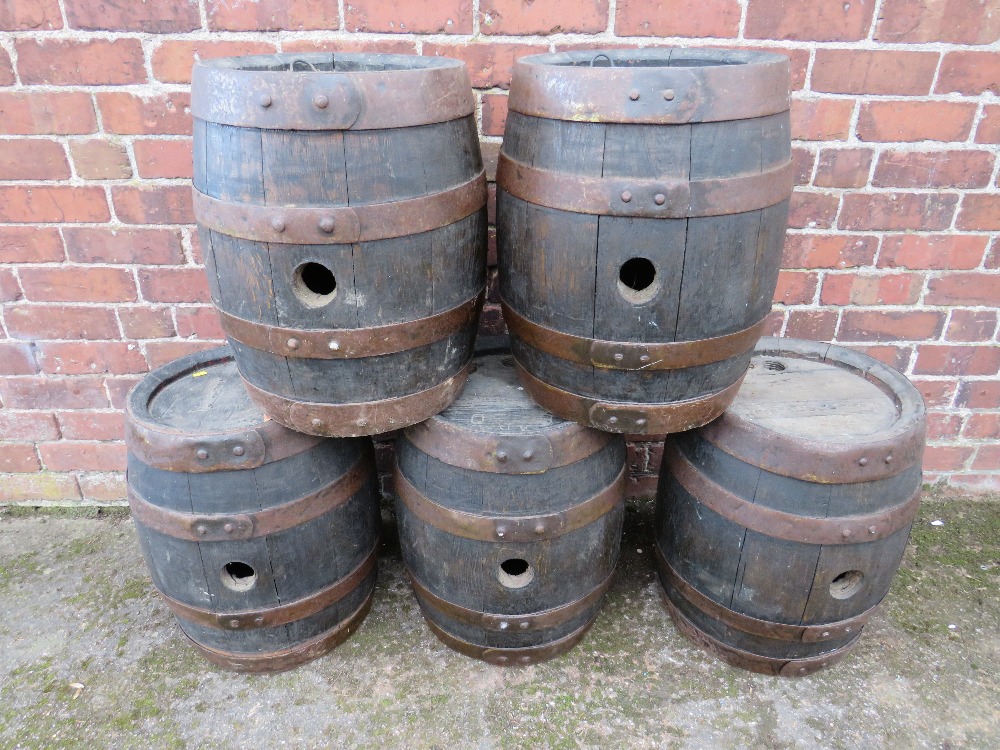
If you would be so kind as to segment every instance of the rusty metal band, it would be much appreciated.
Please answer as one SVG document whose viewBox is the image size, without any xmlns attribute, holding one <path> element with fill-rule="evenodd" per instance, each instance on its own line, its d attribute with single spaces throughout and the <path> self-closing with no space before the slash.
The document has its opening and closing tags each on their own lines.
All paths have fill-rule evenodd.
<svg viewBox="0 0 1000 750">
<path fill-rule="evenodd" d="M 878 604 L 852 618 L 818 625 L 791 625 L 761 620 L 735 611 L 712 600 L 681 577 L 667 560 L 658 544 L 654 544 L 657 565 L 663 587 L 681 596 L 693 607 L 708 616 L 742 632 L 761 637 L 794 642 L 813 643 L 841 639 L 852 634 L 858 634 L 877 610 Z"/>
<path fill-rule="evenodd" d="M 905 502 L 882 511 L 870 514 L 823 518 L 797 515 L 752 503 L 720 486 L 698 470 L 668 438 L 664 447 L 665 465 L 678 484 L 702 505 L 737 525 L 769 537 L 808 544 L 825 545 L 839 545 L 863 543 L 883 539 L 909 526 L 914 518 L 919 504 L 920 488 Z"/>
<path fill-rule="evenodd" d="M 745 119 L 779 113 L 789 109 L 789 59 L 782 55 L 747 51 L 698 49 L 600 50 L 594 49 L 524 57 L 515 63 L 508 106 L 511 111 L 533 116 L 573 121 L 671 124 Z M 598 57 L 607 58 L 611 65 L 596 65 Z M 628 65 L 616 66 L 627 59 Z"/>
<path fill-rule="evenodd" d="M 300 620 L 318 613 L 335 604 L 352 592 L 375 570 L 377 558 L 377 544 L 360 564 L 346 576 L 314 594 L 283 605 L 257 610 L 221 613 L 194 607 L 179 601 L 158 590 L 159 594 L 174 614 L 183 619 L 204 626 L 229 631 L 238 631 L 279 626 Z"/>
<path fill-rule="evenodd" d="M 758 210 L 781 202 L 791 196 L 793 181 L 793 169 L 790 161 L 762 173 L 693 181 L 677 179 L 650 179 L 607 177 L 594 177 L 535 167 L 514 160 L 500 152 L 497 172 L 497 185 L 508 193 L 532 204 L 571 212 L 609 216 L 676 219 L 726 215 Z"/>
<path fill-rule="evenodd" d="M 395 489 L 400 501 L 421 521 L 454 536 L 485 542 L 527 543 L 550 539 L 572 532 L 598 520 L 624 501 L 626 471 L 624 466 L 610 485 L 593 496 L 563 511 L 545 514 L 513 516 L 484 516 L 443 507 L 424 495 L 403 475 L 397 464 L 394 469 Z"/>
<path fill-rule="evenodd" d="M 478 295 L 463 302 L 457 306 L 434 315 L 392 324 L 353 329 L 298 329 L 275 326 L 249 320 L 218 310 L 222 327 L 228 337 L 254 349 L 271 352 L 279 356 L 310 359 L 354 359 L 392 354 L 425 346 L 444 339 L 468 326 L 479 314 L 485 295 L 485 288 Z"/>
<path fill-rule="evenodd" d="M 232 514 L 204 514 L 180 512 L 157 506 L 137 494 L 131 486 L 127 486 L 127 494 L 133 520 L 147 528 L 173 538 L 195 542 L 210 542 L 254 539 L 274 534 L 316 519 L 350 500 L 375 474 L 371 452 L 366 450 L 349 471 L 329 485 L 318 491 L 289 502 L 252 513 Z"/>
<path fill-rule="evenodd" d="M 487 630 L 499 632 L 524 632 L 535 631 L 556 626 L 568 621 L 598 603 L 609 588 L 613 578 L 613 573 L 586 596 L 562 606 L 530 614 L 512 615 L 489 613 L 473 610 L 448 601 L 434 594 L 409 571 L 406 572 L 422 608 L 430 608 L 454 620 Z"/>
<path fill-rule="evenodd" d="M 338 404 L 298 401 L 264 391 L 243 379 L 251 399 L 270 417 L 293 430 L 332 437 L 353 437 L 374 435 L 405 427 L 421 422 L 442 411 L 460 394 L 471 369 L 467 364 L 460 372 L 430 388 L 404 396 L 376 401 Z"/>
<path fill-rule="evenodd" d="M 507 474 L 535 474 L 582 460 L 598 452 L 612 440 L 612 436 L 574 424 L 543 434 L 503 435 L 477 432 L 457 426 L 438 417 L 433 417 L 408 429 L 404 437 L 419 450 L 446 464 L 476 471 Z"/>
<path fill-rule="evenodd" d="M 310 53 L 246 57 L 239 60 L 240 70 L 228 60 L 206 60 L 195 64 L 192 76 L 191 111 L 194 117 L 208 122 L 245 127 L 285 130 L 360 130 L 410 127 L 448 121 L 474 114 L 475 104 L 467 69 L 456 61 L 439 62 L 417 69 L 368 70 L 339 72 L 314 68 L 330 65 L 331 61 L 358 62 L 364 57 L 378 57 L 390 63 L 402 56 Z M 275 70 L 300 62 L 304 63 L 305 70 Z M 253 67 L 266 69 L 246 70 Z"/>
<path fill-rule="evenodd" d="M 531 398 L 542 407 L 560 417 L 607 432 L 658 435 L 685 431 L 705 424 L 718 417 L 736 397 L 745 374 L 734 383 L 718 392 L 704 397 L 669 403 L 639 403 L 604 401 L 566 391 L 544 382 L 528 372 L 520 363 L 515 362 L 520 381 Z"/>
<path fill-rule="evenodd" d="M 498 648 L 474 644 L 447 632 L 429 618 L 425 614 L 425 620 L 431 630 L 440 641 L 450 648 L 464 655 L 485 661 L 496 666 L 528 666 L 546 661 L 568 652 L 584 637 L 594 622 L 595 617 L 569 634 L 549 643 L 531 647 L 511 648 Z"/>
<path fill-rule="evenodd" d="M 453 188 L 423 196 L 390 202 L 351 206 L 296 207 L 290 206 L 271 206 L 219 200 L 192 188 L 194 214 L 199 225 L 225 235 L 265 243 L 296 245 L 317 245 L 348 244 L 388 239 L 421 233 L 444 227 L 463 219 L 486 205 L 487 185 L 485 171 L 480 171 L 475 177 Z"/>
<path fill-rule="evenodd" d="M 763 674 L 787 677 L 796 677 L 805 676 L 834 665 L 856 646 L 860 635 L 839 648 L 814 657 L 790 659 L 783 659 L 758 655 L 725 644 L 701 630 L 684 615 L 661 589 L 661 598 L 678 629 L 698 646 L 735 667 Z"/>
<path fill-rule="evenodd" d="M 511 334 L 536 349 L 568 361 L 604 369 L 647 371 L 670 370 L 715 363 L 743 354 L 752 349 L 760 337 L 765 320 L 747 328 L 727 335 L 690 341 L 643 343 L 608 341 L 569 334 L 528 320 L 510 307 L 505 301 L 501 300 L 503 318 Z"/>
<path fill-rule="evenodd" d="M 816 361 L 842 368 L 872 383 L 896 403 L 899 415 L 891 427 L 876 434 L 841 442 L 809 440 L 776 432 L 742 417 L 733 410 L 727 412 L 717 421 L 703 428 L 698 434 L 721 450 L 747 463 L 780 475 L 807 479 L 812 482 L 845 484 L 887 479 L 920 464 L 925 444 L 926 428 L 926 411 L 921 394 L 902 374 L 867 355 L 845 348 L 815 341 L 769 337 L 764 337 L 757 344 L 754 357 L 785 357 Z"/>
<path fill-rule="evenodd" d="M 268 653 L 256 653 L 250 654 L 223 651 L 202 645 L 185 633 L 185 635 L 195 648 L 210 662 L 222 668 L 236 671 L 252 673 L 274 673 L 288 670 L 311 661 L 324 655 L 343 642 L 358 629 L 370 610 L 374 595 L 374 586 L 363 603 L 342 622 L 330 630 L 294 647 Z"/>
</svg>

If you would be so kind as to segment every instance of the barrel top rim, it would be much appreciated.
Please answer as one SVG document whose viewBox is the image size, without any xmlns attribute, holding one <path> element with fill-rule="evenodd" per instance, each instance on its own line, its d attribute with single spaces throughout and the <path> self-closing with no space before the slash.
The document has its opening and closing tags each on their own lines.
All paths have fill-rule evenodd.
<svg viewBox="0 0 1000 750">
<path fill-rule="evenodd" d="M 258 74 L 262 73 L 273 74 L 288 72 L 309 75 L 382 75 L 394 73 L 417 72 L 454 69 L 459 71 L 465 67 L 465 62 L 454 58 L 439 56 L 426 56 L 388 53 L 320 52 L 301 53 L 277 53 L 265 55 L 248 55 L 198 60 L 193 67 L 229 73 Z M 332 60 L 335 66 L 331 69 L 283 69 L 299 60 L 310 66 L 329 64 Z M 335 61 L 343 61 L 354 65 L 366 63 L 379 67 L 357 70 L 337 70 Z"/>
<path fill-rule="evenodd" d="M 664 67 L 701 69 L 706 68 L 751 65 L 781 65 L 789 63 L 789 56 L 776 52 L 707 47 L 666 47 L 633 49 L 610 47 L 584 50 L 576 50 L 537 54 L 519 58 L 514 64 L 556 70 L 571 70 L 575 68 L 609 70 L 632 70 Z M 679 61 L 703 63 L 716 60 L 716 65 L 631 65 L 620 67 L 599 63 L 598 58 L 606 57 L 613 62 L 624 60 L 635 62 L 670 62 L 675 54 L 679 54 Z"/>
</svg>

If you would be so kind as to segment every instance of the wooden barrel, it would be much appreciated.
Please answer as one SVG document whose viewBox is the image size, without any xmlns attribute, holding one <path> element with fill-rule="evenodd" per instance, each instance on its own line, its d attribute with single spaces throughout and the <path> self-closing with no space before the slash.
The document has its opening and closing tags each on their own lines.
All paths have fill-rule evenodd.
<svg viewBox="0 0 1000 750">
<path fill-rule="evenodd" d="M 128 447 L 128 497 L 139 540 L 154 584 L 186 634 L 209 662 L 238 671 L 269 672 L 291 668 L 328 652 L 355 631 L 369 611 L 376 575 L 376 547 L 379 525 L 379 496 L 370 439 L 332 440 L 294 433 L 266 418 L 249 400 L 228 347 L 187 356 L 148 374 L 129 394 L 126 407 L 126 439 Z"/>
<path fill-rule="evenodd" d="M 904 376 L 867 356 L 829 344 L 789 339 L 762 338 L 739 396 L 723 416 L 704 428 L 667 437 L 657 503 L 656 534 L 660 575 L 668 606 L 680 630 L 733 665 L 760 672 L 788 676 L 804 675 L 835 663 L 856 644 L 862 628 L 888 591 L 903 554 L 919 499 L 926 412 L 919 392 Z"/>
<path fill-rule="evenodd" d="M 467 69 L 457 60 L 399 55 L 323 54 L 279 55 L 201 61 L 194 67 L 191 106 L 194 117 L 194 204 L 212 295 L 251 397 L 272 419 L 300 432 L 331 436 L 369 435 L 419 422 L 444 408 L 457 395 L 466 376 L 485 286 L 486 186 Z"/>
<path fill-rule="evenodd" d="M 548 414 L 531 402 L 518 386 L 511 356 L 491 355 L 475 358 L 473 372 L 462 395 L 444 412 L 404 432 L 397 440 L 395 481 L 401 549 L 414 589 L 430 628 L 450 648 L 497 665 L 520 665 L 540 662 L 568 651 L 582 638 L 594 620 L 618 559 L 624 507 L 625 447 L 620 437 L 600 433 Z"/>
<path fill-rule="evenodd" d="M 792 183 L 788 102 L 788 59 L 782 55 L 717 49 L 585 50 L 528 57 L 516 62 L 509 98 L 509 112 L 498 168 L 497 236 L 503 312 L 525 388 L 537 402 L 557 415 L 606 431 L 651 434 L 675 432 L 701 425 L 718 416 L 735 396 L 772 301 L 779 267 Z"/>
</svg>

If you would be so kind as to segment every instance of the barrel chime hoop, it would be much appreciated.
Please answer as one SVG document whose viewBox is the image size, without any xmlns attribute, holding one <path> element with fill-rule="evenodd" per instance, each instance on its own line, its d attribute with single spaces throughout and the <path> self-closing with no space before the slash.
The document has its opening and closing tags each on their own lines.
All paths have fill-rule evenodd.
<svg viewBox="0 0 1000 750">
<path fill-rule="evenodd" d="M 567 652 L 581 640 L 593 624 L 594 620 L 590 620 L 574 631 L 555 641 L 538 646 L 514 648 L 501 648 L 477 645 L 460 638 L 445 631 L 425 614 L 425 620 L 436 637 L 453 650 L 468 656 L 479 659 L 498 666 L 526 666 L 546 661 Z"/>
</svg>

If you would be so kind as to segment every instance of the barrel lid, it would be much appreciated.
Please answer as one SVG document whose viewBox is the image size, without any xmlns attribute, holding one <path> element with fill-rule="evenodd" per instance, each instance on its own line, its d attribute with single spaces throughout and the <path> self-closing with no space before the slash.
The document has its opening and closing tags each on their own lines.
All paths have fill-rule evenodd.
<svg viewBox="0 0 1000 750">
<path fill-rule="evenodd" d="M 140 461 L 155 468 L 185 472 L 200 472 L 252 468 L 298 453 L 318 443 L 322 438 L 299 435 L 270 420 L 250 399 L 244 387 L 230 347 L 226 346 L 188 355 L 152 371 L 131 390 L 126 401 L 126 443 L 131 454 Z"/>
<path fill-rule="evenodd" d="M 723 416 L 701 430 L 703 435 L 719 448 L 746 461 L 776 473 L 819 482 L 846 482 L 869 481 L 894 475 L 920 462 L 925 441 L 925 408 L 920 393 L 901 373 L 866 355 L 831 344 L 802 340 L 765 337 L 758 343 L 739 394 Z"/>
<path fill-rule="evenodd" d="M 445 410 L 423 423 L 407 430 L 406 437 L 420 449 L 446 463 L 475 470 L 502 473 L 536 473 L 580 460 L 596 452 L 613 439 L 619 439 L 561 418 L 543 409 L 528 396 L 518 380 L 513 357 L 508 354 L 488 354 L 474 357 L 472 371 L 461 395 Z"/>
</svg>

